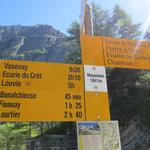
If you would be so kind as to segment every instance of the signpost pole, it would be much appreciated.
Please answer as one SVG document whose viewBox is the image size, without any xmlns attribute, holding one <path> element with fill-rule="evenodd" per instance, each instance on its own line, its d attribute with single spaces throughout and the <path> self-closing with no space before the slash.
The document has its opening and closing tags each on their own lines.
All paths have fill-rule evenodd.
<svg viewBox="0 0 150 150">
<path fill-rule="evenodd" d="M 86 6 L 86 11 L 87 9 L 85 19 L 86 20 L 85 23 L 85 30 L 87 35 L 94 35 L 93 21 L 92 14 L 92 5 L 88 4 Z"/>
<path fill-rule="evenodd" d="M 81 25 L 80 30 L 81 28 L 80 35 L 82 54 L 82 63 L 84 66 L 84 70 L 85 90 L 85 98 L 86 108 L 85 108 L 87 116 L 87 120 L 110 120 L 109 103 L 107 90 L 106 75 L 105 67 L 104 66 L 103 53 L 99 55 L 99 49 L 102 45 L 101 41 L 96 45 L 94 45 L 95 38 L 93 38 L 94 32 L 93 25 L 92 10 L 92 6 L 88 4 L 86 0 L 83 0 L 81 12 Z M 94 51 L 94 55 L 92 54 Z M 99 75 L 98 76 L 98 77 L 95 76 Z M 91 101 L 94 100 L 94 102 Z M 94 77 L 89 77 L 92 76 Z"/>
</svg>

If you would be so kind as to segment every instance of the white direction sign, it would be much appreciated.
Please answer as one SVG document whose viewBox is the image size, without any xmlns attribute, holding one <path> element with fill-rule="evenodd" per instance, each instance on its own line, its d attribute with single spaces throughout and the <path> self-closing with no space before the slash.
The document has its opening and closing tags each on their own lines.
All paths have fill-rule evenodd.
<svg viewBox="0 0 150 150">
<path fill-rule="evenodd" d="M 103 66 L 98 66 L 88 65 L 84 65 L 84 69 L 85 85 L 85 91 L 89 91 L 102 92 L 107 92 L 107 88 L 106 75 L 105 67 Z"/>
</svg>

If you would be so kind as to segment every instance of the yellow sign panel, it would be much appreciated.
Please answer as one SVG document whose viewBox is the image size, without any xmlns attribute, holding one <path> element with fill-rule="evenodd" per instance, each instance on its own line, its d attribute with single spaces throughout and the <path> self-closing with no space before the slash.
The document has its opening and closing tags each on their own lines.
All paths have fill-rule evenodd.
<svg viewBox="0 0 150 150">
<path fill-rule="evenodd" d="M 109 118 L 102 114 L 106 112 L 101 111 L 101 107 L 97 105 L 95 109 L 98 110 L 98 114 L 100 114 L 100 118 L 97 117 L 97 113 L 93 113 L 93 104 L 90 105 L 88 101 L 86 104 L 86 98 L 84 89 L 84 82 L 83 67 L 82 65 L 66 64 L 43 63 L 37 62 L 15 61 L 9 60 L 1 60 L 0 67 L 1 72 L 0 73 L 0 121 L 80 121 L 92 119 L 97 120 L 102 120 L 105 118 Z M 87 109 L 85 108 L 87 104 Z"/>
<path fill-rule="evenodd" d="M 82 49 L 83 63 L 89 64 L 93 64 L 103 66 L 112 67 L 123 68 L 142 69 L 150 69 L 149 64 L 150 66 L 150 42 L 140 41 L 131 40 L 127 39 L 120 39 L 108 37 L 85 36 L 84 36 L 82 36 Z"/>
<path fill-rule="evenodd" d="M 3 121 L 49 121 L 47 120 L 54 121 L 61 121 L 59 120 L 68 121 L 81 120 L 85 120 L 84 105 L 84 97 L 83 92 L 58 91 L 42 91 L 22 90 L 24 91 L 16 90 L 5 90 L 1 89 L 0 92 L 0 120 Z"/>
<path fill-rule="evenodd" d="M 106 76 L 105 73 L 103 75 L 99 72 L 102 72 L 102 70 L 95 74 L 87 73 L 87 77 L 91 77 L 91 79 L 90 79 L 96 89 L 91 91 L 85 91 L 86 114 L 87 121 L 88 120 L 110 120 L 110 114 L 109 105 L 108 94 L 107 90 L 97 92 L 97 88 L 99 88 L 96 86 L 97 82 L 100 86 L 105 86 L 100 84 L 102 82 L 100 81 L 99 83 L 99 79 L 98 77 L 103 76 Z M 85 65 L 91 65 L 92 68 L 92 65 L 94 70 L 98 67 L 106 66 L 104 64 L 104 59 L 103 46 L 102 39 L 101 37 L 91 36 L 87 36 L 81 35 L 81 39 L 82 55 L 82 63 Z M 105 84 L 105 85 L 107 89 L 107 84 Z M 86 72 L 86 70 L 83 71 Z M 91 85 L 90 87 L 92 87 Z M 97 77 L 97 80 L 96 78 Z"/>
<path fill-rule="evenodd" d="M 82 63 L 84 64 L 93 65 L 97 65 L 104 66 L 104 58 L 102 48 L 102 39 L 100 37 L 88 36 L 81 36 L 82 42 L 81 44 L 82 48 Z"/>
<path fill-rule="evenodd" d="M 86 105 L 86 110 L 87 120 L 95 120 L 96 116 L 97 118 L 97 120 L 104 120 L 102 121 L 106 120 L 104 121 L 110 120 L 109 102 L 108 101 L 108 93 L 106 92 L 86 92 L 85 95 L 86 103 L 85 101 Z"/>
<path fill-rule="evenodd" d="M 82 66 L 72 65 L 59 64 L 49 63 L 37 63 L 33 62 L 15 61 L 1 61 L 0 67 L 1 71 L 0 79 L 1 81 L 1 87 L 4 89 L 17 89 L 24 90 L 22 89 L 31 90 L 68 90 L 68 89 L 72 91 L 79 90 L 83 90 L 83 71 Z"/>
<path fill-rule="evenodd" d="M 104 37 L 103 40 L 103 47 L 105 59 L 105 65 L 111 67 L 125 68 L 146 69 L 150 69 L 150 42 L 139 41 L 124 39 L 120 39 Z"/>
</svg>

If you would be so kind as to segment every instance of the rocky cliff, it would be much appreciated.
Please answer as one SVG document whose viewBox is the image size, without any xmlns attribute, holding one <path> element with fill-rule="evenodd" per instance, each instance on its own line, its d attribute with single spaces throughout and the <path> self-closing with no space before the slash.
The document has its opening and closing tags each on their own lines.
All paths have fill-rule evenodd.
<svg viewBox="0 0 150 150">
<path fill-rule="evenodd" d="M 68 40 L 66 35 L 59 31 L 55 29 L 51 26 L 47 25 L 24 26 L 18 25 L 14 25 L 12 26 L 0 26 L 0 59 L 16 59 L 38 61 L 59 62 L 64 62 L 65 57 L 67 53 L 73 50 L 73 48 Z"/>
</svg>

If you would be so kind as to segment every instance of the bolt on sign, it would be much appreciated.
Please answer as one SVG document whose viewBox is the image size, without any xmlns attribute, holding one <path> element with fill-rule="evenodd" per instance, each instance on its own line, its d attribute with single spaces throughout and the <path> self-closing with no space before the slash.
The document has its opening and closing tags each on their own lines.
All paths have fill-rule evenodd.
<svg viewBox="0 0 150 150">
<path fill-rule="evenodd" d="M 9 60 L 1 60 L 0 65 L 1 72 L 0 75 L 0 120 L 3 121 L 59 121 L 80 121 L 89 120 L 92 115 L 95 120 L 108 120 L 110 115 L 105 115 L 102 111 L 97 114 L 93 114 L 93 107 L 87 106 L 91 114 L 86 113 L 86 104 L 85 93 L 84 89 L 89 90 L 95 90 L 97 91 L 106 90 L 106 88 L 103 89 L 99 86 L 105 84 L 106 81 L 103 73 L 99 74 L 99 72 L 102 68 L 93 67 L 85 66 L 85 75 L 84 75 L 84 69 L 83 65 L 65 64 L 48 63 L 19 61 Z M 84 86 L 84 76 L 88 76 L 87 77 L 86 86 Z M 100 82 L 100 85 L 96 84 Z"/>
</svg>

